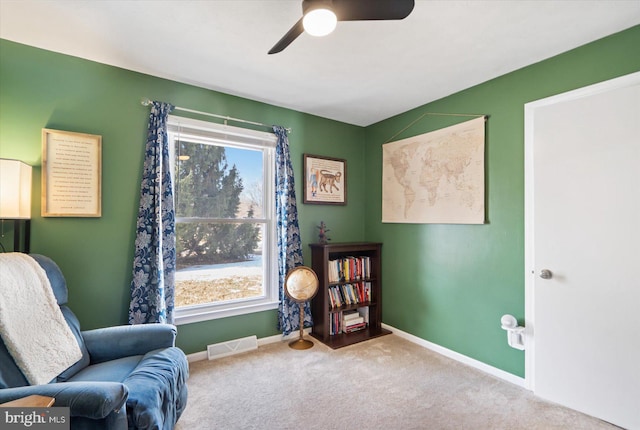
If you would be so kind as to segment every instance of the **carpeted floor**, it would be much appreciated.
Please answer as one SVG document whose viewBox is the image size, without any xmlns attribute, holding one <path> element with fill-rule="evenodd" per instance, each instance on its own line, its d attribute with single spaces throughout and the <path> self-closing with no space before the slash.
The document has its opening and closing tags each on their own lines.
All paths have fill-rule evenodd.
<svg viewBox="0 0 640 430">
<path fill-rule="evenodd" d="M 188 405 L 177 426 L 176 430 L 292 429 L 319 430 L 342 429 L 510 429 L 618 429 L 612 425 L 569 409 L 540 400 L 524 389 L 430 351 L 394 335 L 389 335 L 333 351 L 316 340 L 313 348 L 303 351 L 290 349 L 285 342 L 262 346 L 258 350 L 216 360 L 191 363 Z"/>
</svg>

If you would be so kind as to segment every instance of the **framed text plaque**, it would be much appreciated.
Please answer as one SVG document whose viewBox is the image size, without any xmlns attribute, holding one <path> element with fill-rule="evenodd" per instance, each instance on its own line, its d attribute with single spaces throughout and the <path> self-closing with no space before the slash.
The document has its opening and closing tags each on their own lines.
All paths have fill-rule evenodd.
<svg viewBox="0 0 640 430">
<path fill-rule="evenodd" d="M 42 129 L 42 198 L 41 213 L 43 217 L 101 217 L 101 136 L 88 134 L 48 129 Z"/>
</svg>

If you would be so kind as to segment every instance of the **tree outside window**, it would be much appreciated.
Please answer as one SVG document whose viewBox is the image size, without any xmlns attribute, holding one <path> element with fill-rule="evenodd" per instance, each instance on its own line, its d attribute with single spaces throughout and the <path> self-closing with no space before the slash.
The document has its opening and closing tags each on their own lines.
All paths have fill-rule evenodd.
<svg viewBox="0 0 640 430">
<path fill-rule="evenodd" d="M 173 147 L 173 168 L 176 215 L 176 304 L 177 312 L 207 306 L 226 308 L 255 300 L 274 300 L 273 289 L 270 283 L 273 262 L 271 248 L 273 223 L 267 208 L 272 206 L 263 193 L 264 178 L 272 176 L 269 162 L 273 149 L 273 145 L 258 145 L 244 141 L 235 142 L 226 135 L 224 140 L 218 137 L 214 127 L 211 133 L 199 131 L 193 133 L 181 122 L 179 127 L 170 123 L 169 137 Z"/>
</svg>

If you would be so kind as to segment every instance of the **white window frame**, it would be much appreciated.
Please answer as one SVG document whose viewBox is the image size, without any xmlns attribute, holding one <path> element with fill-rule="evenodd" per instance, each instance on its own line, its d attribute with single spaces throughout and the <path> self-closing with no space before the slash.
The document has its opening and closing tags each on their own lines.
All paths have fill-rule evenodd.
<svg viewBox="0 0 640 430">
<path fill-rule="evenodd" d="M 264 294 L 258 297 L 221 302 L 179 307 L 174 308 L 175 325 L 179 325 L 264 311 L 278 308 L 279 300 L 278 288 L 277 245 L 275 211 L 275 151 L 277 140 L 275 134 L 171 115 L 168 118 L 168 129 L 170 149 L 171 169 L 175 166 L 174 136 L 184 134 L 201 136 L 205 139 L 228 146 L 251 149 L 260 149 L 263 153 L 263 218 L 244 219 L 240 218 L 234 221 L 253 223 L 264 223 L 265 229 L 263 248 L 263 278 Z M 225 221 L 220 219 L 198 218 L 199 222 L 214 221 Z M 181 220 L 176 216 L 176 224 Z M 171 175 L 175 179 L 175 171 Z"/>
</svg>

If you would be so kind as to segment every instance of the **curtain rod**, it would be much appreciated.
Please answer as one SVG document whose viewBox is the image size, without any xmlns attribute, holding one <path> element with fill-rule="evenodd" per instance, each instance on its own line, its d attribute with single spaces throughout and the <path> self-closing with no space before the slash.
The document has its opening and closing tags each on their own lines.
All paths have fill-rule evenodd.
<svg viewBox="0 0 640 430">
<path fill-rule="evenodd" d="M 272 128 L 272 125 L 241 119 L 235 118 L 228 116 L 221 115 L 205 112 L 190 109 L 176 106 L 173 106 L 175 110 L 207 116 L 213 117 L 225 120 L 225 126 L 227 121 L 231 121 L 265 127 Z M 144 107 L 149 105 L 153 102 L 149 99 L 145 98 L 141 100 L 141 103 Z M 285 128 L 289 134 L 292 132 L 292 128 Z"/>
</svg>

